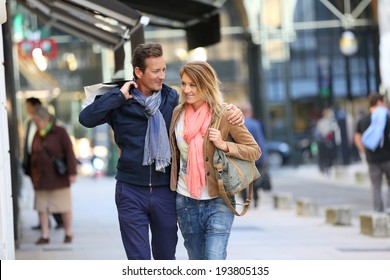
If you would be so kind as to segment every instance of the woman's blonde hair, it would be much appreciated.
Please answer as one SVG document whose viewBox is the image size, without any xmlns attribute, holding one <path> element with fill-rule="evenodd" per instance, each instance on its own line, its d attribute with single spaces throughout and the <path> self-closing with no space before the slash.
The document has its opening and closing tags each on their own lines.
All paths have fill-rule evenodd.
<svg viewBox="0 0 390 280">
<path fill-rule="evenodd" d="M 199 92 L 215 113 L 218 114 L 222 109 L 223 100 L 223 96 L 220 90 L 220 82 L 217 75 L 215 71 L 209 63 L 202 61 L 194 61 L 186 63 L 180 70 L 179 74 L 182 79 L 184 73 L 194 82 Z M 180 99 L 180 104 L 186 103 L 184 98 L 181 94 Z"/>
</svg>

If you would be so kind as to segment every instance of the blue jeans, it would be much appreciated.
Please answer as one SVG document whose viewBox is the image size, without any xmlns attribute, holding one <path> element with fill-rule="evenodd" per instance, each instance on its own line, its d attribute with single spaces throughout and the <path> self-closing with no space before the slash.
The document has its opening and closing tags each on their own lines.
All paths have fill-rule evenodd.
<svg viewBox="0 0 390 280">
<path fill-rule="evenodd" d="M 177 221 L 175 205 L 176 192 L 171 191 L 169 186 L 149 187 L 131 185 L 117 180 L 116 187 L 116 192 L 115 196 L 122 240 L 128 260 L 151 260 L 151 251 L 150 247 L 152 247 L 153 258 L 156 260 L 174 260 L 178 238 L 177 233 Z M 151 241 L 151 246 L 149 242 L 149 225 L 152 236 Z"/>
<path fill-rule="evenodd" d="M 234 214 L 230 210 L 224 201 L 222 197 L 206 200 L 198 200 L 177 194 L 176 201 L 176 207 L 178 223 L 184 240 L 184 244 L 187 250 L 188 256 L 190 260 L 222 260 L 226 259 L 227 253 L 227 246 L 234 218 Z M 234 201 L 234 197 L 230 198 Z"/>
</svg>

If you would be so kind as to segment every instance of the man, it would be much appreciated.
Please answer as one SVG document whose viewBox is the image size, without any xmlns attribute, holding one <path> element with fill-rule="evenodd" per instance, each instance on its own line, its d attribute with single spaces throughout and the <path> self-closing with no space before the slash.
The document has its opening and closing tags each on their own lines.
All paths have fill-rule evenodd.
<svg viewBox="0 0 390 280">
<path fill-rule="evenodd" d="M 134 81 L 127 82 L 104 94 L 82 110 L 79 117 L 80 123 L 87 127 L 93 127 L 107 122 L 113 128 L 115 141 L 120 150 L 120 157 L 117 164 L 116 185 L 116 192 L 115 197 L 117 208 L 122 240 L 128 259 L 151 259 L 149 240 L 149 225 L 152 236 L 151 241 L 152 253 L 155 260 L 174 260 L 178 238 L 177 233 L 176 206 L 176 192 L 170 190 L 170 164 L 171 156 L 168 138 L 168 132 L 174 107 L 178 104 L 178 93 L 172 88 L 164 84 L 166 68 L 161 45 L 153 43 L 146 43 L 138 46 L 134 49 L 132 61 Z"/>
<path fill-rule="evenodd" d="M 245 117 L 245 125 L 254 138 L 261 149 L 262 155 L 255 163 L 261 175 L 261 177 L 256 180 L 253 185 L 254 189 L 254 205 L 256 209 L 259 202 L 259 189 L 262 189 L 266 191 L 270 191 L 272 189 L 271 180 L 269 173 L 267 162 L 268 158 L 268 151 L 265 144 L 265 138 L 262 125 L 260 121 L 256 120 L 253 116 L 253 111 L 252 106 L 248 103 L 246 103 L 240 107 Z M 246 201 L 247 193 L 243 191 L 242 193 L 244 201 Z"/>
<path fill-rule="evenodd" d="M 387 209 L 390 209 L 390 142 L 389 138 L 390 128 L 390 120 L 384 96 L 377 93 L 374 93 L 369 96 L 370 113 L 359 120 L 354 138 L 355 144 L 363 158 L 366 158 L 368 165 L 370 181 L 372 186 L 374 210 L 381 212 L 385 211 L 384 203 L 382 197 L 382 183 L 383 173 L 386 177 L 388 186 L 387 197 Z"/>
<path fill-rule="evenodd" d="M 31 97 L 26 99 L 25 104 L 26 112 L 28 113 L 29 117 L 27 121 L 25 132 L 25 138 L 23 150 L 23 161 L 22 165 L 24 172 L 27 176 L 31 177 L 31 148 L 34 136 L 37 130 L 36 125 L 32 118 L 33 115 L 37 109 L 42 106 L 41 101 L 37 98 Z M 55 229 L 60 229 L 64 227 L 63 226 L 62 218 L 60 214 L 52 214 L 57 224 Z M 40 230 L 42 225 L 38 224 L 38 225 L 32 227 L 33 230 Z"/>
</svg>

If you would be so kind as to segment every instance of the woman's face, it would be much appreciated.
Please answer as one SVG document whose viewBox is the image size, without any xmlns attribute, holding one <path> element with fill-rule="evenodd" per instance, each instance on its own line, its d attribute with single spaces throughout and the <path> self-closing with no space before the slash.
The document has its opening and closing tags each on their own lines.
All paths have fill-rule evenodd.
<svg viewBox="0 0 390 280">
<path fill-rule="evenodd" d="M 183 73 L 181 80 L 182 80 L 181 86 L 182 92 L 185 98 L 187 103 L 192 105 L 194 109 L 195 110 L 196 110 L 200 107 L 201 107 L 205 100 L 203 98 L 198 88 L 195 83 L 190 78 L 186 73 Z"/>
<path fill-rule="evenodd" d="M 46 128 L 49 122 L 48 120 L 44 120 L 39 118 L 36 116 L 34 116 L 33 119 L 38 129 L 41 130 Z"/>
</svg>

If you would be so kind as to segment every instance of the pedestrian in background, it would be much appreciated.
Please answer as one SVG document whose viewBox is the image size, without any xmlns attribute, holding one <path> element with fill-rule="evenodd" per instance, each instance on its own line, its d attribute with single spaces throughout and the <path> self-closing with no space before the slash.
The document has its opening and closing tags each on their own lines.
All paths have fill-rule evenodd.
<svg viewBox="0 0 390 280">
<path fill-rule="evenodd" d="M 26 99 L 25 104 L 26 111 L 28 115 L 26 122 L 25 128 L 23 154 L 23 161 L 22 166 L 25 174 L 31 178 L 31 150 L 33 139 L 37 130 L 36 125 L 32 117 L 37 108 L 41 107 L 42 105 L 41 101 L 38 98 L 32 97 Z M 62 216 L 60 214 L 52 213 L 53 218 L 56 222 L 56 229 L 60 229 L 63 228 Z M 40 230 L 41 228 L 40 222 L 38 225 L 32 227 L 33 230 Z"/>
<path fill-rule="evenodd" d="M 176 90 L 164 84 L 166 69 L 162 46 L 155 43 L 145 43 L 137 46 L 133 52 L 132 62 L 134 81 L 130 81 L 104 94 L 82 110 L 79 116 L 80 123 L 87 127 L 94 127 L 101 124 L 108 123 L 113 130 L 116 143 L 120 151 L 117 167 L 115 199 L 117 207 L 122 240 L 128 259 L 137 260 L 151 260 L 151 251 L 155 260 L 174 260 L 177 242 L 176 192 L 170 189 L 171 153 L 169 145 L 168 130 L 173 110 L 178 104 L 179 95 Z M 235 110 L 238 115 L 242 115 L 241 110 Z M 150 247 L 149 228 L 152 235 Z"/>
<path fill-rule="evenodd" d="M 265 191 L 270 191 L 272 188 L 271 178 L 269 173 L 268 162 L 267 164 L 268 156 L 268 151 L 266 146 L 266 142 L 264 134 L 264 130 L 261 122 L 253 117 L 253 110 L 251 104 L 246 103 L 239 107 L 244 114 L 245 118 L 245 125 L 254 138 L 261 149 L 261 157 L 255 161 L 256 166 L 261 174 L 260 178 L 256 179 L 253 183 L 254 206 L 257 208 L 259 201 L 260 196 L 259 193 L 261 189 Z M 243 190 L 245 191 L 240 192 L 244 201 L 246 200 L 247 196 L 247 190 Z"/>
<path fill-rule="evenodd" d="M 338 146 L 337 153 L 339 156 L 339 163 L 343 165 L 349 165 L 351 162 L 351 155 L 352 151 L 355 128 L 354 129 L 353 119 L 352 115 L 348 112 L 344 108 L 340 106 L 336 110 L 335 116 L 336 118 L 340 133 L 340 143 Z"/>
<path fill-rule="evenodd" d="M 234 218 L 234 214 L 230 210 L 223 198 L 219 194 L 218 185 L 213 164 L 213 157 L 216 147 L 228 155 L 247 160 L 257 160 L 261 154 L 260 149 L 255 140 L 245 126 L 234 125 L 229 123 L 228 118 L 232 111 L 225 111 L 224 115 L 220 116 L 223 108 L 223 97 L 220 91 L 218 78 L 214 70 L 207 62 L 199 61 L 194 61 L 185 64 L 180 71 L 182 93 L 179 104 L 173 112 L 170 129 L 172 156 L 171 187 L 177 191 L 176 206 L 178 222 L 190 260 L 219 260 L 226 259 L 228 242 Z M 219 128 L 211 128 L 217 117 L 222 117 Z M 234 195 L 230 199 L 235 202 Z M 226 140 L 233 138 L 232 142 Z"/>
<path fill-rule="evenodd" d="M 337 157 L 337 147 L 340 143 L 340 130 L 334 113 L 331 108 L 323 109 L 322 116 L 318 121 L 314 133 L 314 138 L 316 139 L 318 146 L 318 163 L 320 171 L 325 174 L 329 174 L 330 170 L 334 163 Z"/>
<path fill-rule="evenodd" d="M 373 93 L 369 97 L 370 112 L 362 118 L 358 122 L 354 140 L 362 158 L 365 158 L 368 164 L 368 170 L 372 188 L 373 202 L 374 210 L 380 212 L 385 212 L 385 207 L 382 195 L 382 183 L 383 175 L 385 175 L 388 186 L 386 200 L 386 207 L 388 212 L 390 213 L 390 142 L 389 138 L 390 134 L 390 120 L 388 108 L 383 95 L 377 93 Z"/>
<path fill-rule="evenodd" d="M 55 122 L 54 118 L 43 106 L 39 106 L 32 115 L 37 128 L 32 144 L 31 163 L 31 177 L 35 192 L 34 208 L 38 211 L 41 228 L 41 237 L 36 241 L 37 246 L 50 243 L 49 232 L 49 213 L 59 213 L 62 217 L 65 232 L 64 243 L 71 243 L 73 238 L 72 225 L 72 214 L 71 191 L 70 186 L 76 181 L 76 168 L 77 162 L 70 137 L 64 128 L 59 126 Z M 63 175 L 57 173 L 53 161 L 53 157 L 64 160 L 67 168 L 67 173 Z"/>
</svg>

